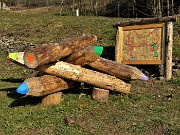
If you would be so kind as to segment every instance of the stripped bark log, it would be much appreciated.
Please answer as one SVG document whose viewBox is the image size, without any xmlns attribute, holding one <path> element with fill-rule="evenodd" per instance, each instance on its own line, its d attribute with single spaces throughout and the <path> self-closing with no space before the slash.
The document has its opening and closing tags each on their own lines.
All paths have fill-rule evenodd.
<svg viewBox="0 0 180 135">
<path fill-rule="evenodd" d="M 34 48 L 24 53 L 24 63 L 27 67 L 31 68 L 35 68 L 41 65 L 46 64 L 52 62 L 54 62 L 62 58 L 71 54 L 75 51 L 79 50 L 80 48 L 84 48 L 85 46 L 92 45 L 97 41 L 97 37 L 94 35 L 82 35 L 82 36 L 75 38 L 67 39 L 59 43 L 53 43 L 46 46 L 42 46 L 40 47 Z"/>
<path fill-rule="evenodd" d="M 95 71 L 84 68 L 80 67 L 82 66 L 75 65 L 60 61 L 61 62 L 57 62 L 54 64 L 50 64 L 41 66 L 37 68 L 37 70 L 53 75 L 57 76 L 71 80 L 85 83 L 93 85 L 100 88 L 111 90 L 124 93 L 128 93 L 130 92 L 131 84 L 125 82 L 113 76 L 112 76 Z"/>
</svg>

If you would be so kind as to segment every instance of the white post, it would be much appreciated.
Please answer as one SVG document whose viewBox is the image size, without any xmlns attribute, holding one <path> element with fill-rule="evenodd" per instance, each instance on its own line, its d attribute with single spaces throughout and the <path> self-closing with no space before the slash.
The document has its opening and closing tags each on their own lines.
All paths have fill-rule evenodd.
<svg viewBox="0 0 180 135">
<path fill-rule="evenodd" d="M 79 9 L 76 9 L 76 16 L 79 16 Z"/>
</svg>

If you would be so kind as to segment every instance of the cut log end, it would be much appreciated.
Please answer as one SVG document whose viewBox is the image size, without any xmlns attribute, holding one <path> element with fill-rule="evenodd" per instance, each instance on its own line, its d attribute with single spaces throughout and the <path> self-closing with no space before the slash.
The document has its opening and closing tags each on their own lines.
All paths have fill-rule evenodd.
<svg viewBox="0 0 180 135">
<path fill-rule="evenodd" d="M 24 58 L 24 63 L 27 67 L 32 68 L 36 68 L 38 65 L 38 59 L 34 53 L 33 52 L 29 53 L 31 52 L 26 52 L 25 51 L 24 56 L 23 60 Z"/>
<path fill-rule="evenodd" d="M 108 101 L 109 95 L 109 90 L 102 89 L 98 88 L 93 88 L 92 95 L 92 99 L 97 101 L 104 102 Z"/>
<path fill-rule="evenodd" d="M 42 98 L 42 100 L 41 105 L 44 106 L 56 105 L 60 103 L 62 98 L 62 92 L 56 92 L 58 93 L 54 93 L 46 96 Z"/>
</svg>

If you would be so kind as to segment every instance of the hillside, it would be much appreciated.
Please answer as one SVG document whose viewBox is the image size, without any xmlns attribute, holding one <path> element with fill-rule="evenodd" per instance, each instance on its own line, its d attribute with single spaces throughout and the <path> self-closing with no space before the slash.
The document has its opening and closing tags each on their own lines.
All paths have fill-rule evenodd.
<svg viewBox="0 0 180 135">
<path fill-rule="evenodd" d="M 61 104 L 55 106 L 43 107 L 40 104 L 41 98 L 37 98 L 28 96 L 23 96 L 16 93 L 17 86 L 22 83 L 24 79 L 30 76 L 33 76 L 35 72 L 16 65 L 6 60 L 7 52 L 10 51 L 17 50 L 22 51 L 28 47 L 44 44 L 51 42 L 58 42 L 64 39 L 90 33 L 98 36 L 98 45 L 107 46 L 115 46 L 116 29 L 111 26 L 118 21 L 123 21 L 126 19 L 120 18 L 95 17 L 79 16 L 81 17 L 70 16 L 59 16 L 56 11 L 47 12 L 47 9 L 32 9 L 34 10 L 16 11 L 0 11 L 0 37 L 2 42 L 0 42 L 1 48 L 4 41 L 12 46 L 12 48 L 0 49 L 0 103 L 1 107 L 0 112 L 0 134 L 3 135 L 9 134 L 20 135 L 24 134 L 45 135 L 51 134 L 78 135 L 147 135 L 175 135 L 180 134 L 180 109 L 179 105 L 180 101 L 180 75 L 173 76 L 173 79 L 169 81 L 155 79 L 152 74 L 149 81 L 132 81 L 132 88 L 131 93 L 126 95 L 120 93 L 110 92 L 109 102 L 103 103 L 91 100 L 91 89 L 84 89 L 84 87 L 77 89 L 73 89 L 63 92 L 63 100 Z M 176 22 L 174 26 L 174 48 L 173 56 L 180 58 L 180 22 Z M 113 52 L 109 49 L 108 57 L 112 57 Z M 18 47 L 15 45 L 21 45 Z"/>
</svg>

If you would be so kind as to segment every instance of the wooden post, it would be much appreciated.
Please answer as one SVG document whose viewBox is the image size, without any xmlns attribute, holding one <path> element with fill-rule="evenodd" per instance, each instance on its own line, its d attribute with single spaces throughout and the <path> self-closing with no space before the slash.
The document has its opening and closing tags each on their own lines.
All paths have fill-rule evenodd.
<svg viewBox="0 0 180 135">
<path fill-rule="evenodd" d="M 42 97 L 42 99 L 41 103 L 43 106 L 56 105 L 60 103 L 62 98 L 62 92 L 59 92 L 55 93 Z"/>
<path fill-rule="evenodd" d="M 26 79 L 17 89 L 17 92 L 21 94 L 24 94 L 32 96 L 44 96 L 50 94 L 67 89 L 81 85 L 80 84 L 80 83 L 72 81 L 62 79 L 55 76 L 49 75 L 43 75 L 45 76 L 38 77 L 34 77 Z"/>
<path fill-rule="evenodd" d="M 92 99 L 95 100 L 102 102 L 104 102 L 108 101 L 109 95 L 109 90 L 102 89 L 98 88 L 93 88 L 92 95 Z"/>
<path fill-rule="evenodd" d="M 166 35 L 167 33 L 166 38 L 166 59 L 165 57 L 166 61 L 165 64 L 166 68 L 165 75 L 166 80 L 170 80 L 172 76 L 172 53 L 173 39 L 173 22 L 167 22 L 167 30 Z"/>
<path fill-rule="evenodd" d="M 46 64 L 52 62 L 54 62 L 62 58 L 67 56 L 80 49 L 80 48 L 84 48 L 85 46 L 92 45 L 97 41 L 97 37 L 94 35 L 82 35 L 82 36 L 75 38 L 67 39 L 59 43 L 53 43 L 46 46 L 42 46 L 40 47 L 34 48 L 24 53 L 24 63 L 27 67 L 31 68 L 35 68 L 41 65 Z"/>
<path fill-rule="evenodd" d="M 120 62 L 121 64 L 122 58 L 122 46 L 121 45 L 123 44 L 123 40 L 119 40 L 123 38 L 123 32 L 122 27 L 118 27 L 116 38 L 116 42 L 115 53 L 115 60 L 116 62 Z"/>
<path fill-rule="evenodd" d="M 113 76 L 112 76 L 95 71 L 84 68 L 78 65 L 75 65 L 60 61 L 61 62 L 57 62 L 54 64 L 50 64 L 41 66 L 37 68 L 37 70 L 53 75 L 57 76 L 71 80 L 85 83 L 93 85 L 100 88 L 111 90 L 124 93 L 128 93 L 130 92 L 131 84 L 125 82 Z"/>
</svg>

